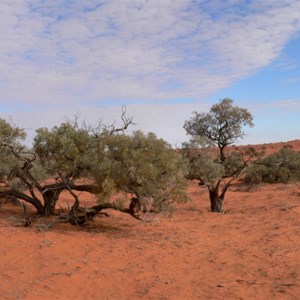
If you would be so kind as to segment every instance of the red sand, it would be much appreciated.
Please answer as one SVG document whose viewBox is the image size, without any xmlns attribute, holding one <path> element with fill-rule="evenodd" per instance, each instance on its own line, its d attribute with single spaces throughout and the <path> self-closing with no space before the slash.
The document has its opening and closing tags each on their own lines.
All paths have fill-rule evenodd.
<svg viewBox="0 0 300 300">
<path fill-rule="evenodd" d="M 13 226 L 12 216 L 17 218 L 21 216 L 20 209 L 5 204 L 0 210 L 0 299 L 162 299 L 296 299 L 300 299 L 300 184 L 287 184 L 260 185 L 246 192 L 236 186 L 231 188 L 225 200 L 225 214 L 213 214 L 208 211 L 209 204 L 207 191 L 192 182 L 188 191 L 193 201 L 186 204 L 180 204 L 172 214 L 147 215 L 147 222 L 142 223 L 125 214 L 107 210 L 111 217 L 98 217 L 95 222 L 83 227 L 77 227 L 66 224 L 58 224 L 48 231 L 37 232 L 34 226 L 27 228 Z"/>
</svg>

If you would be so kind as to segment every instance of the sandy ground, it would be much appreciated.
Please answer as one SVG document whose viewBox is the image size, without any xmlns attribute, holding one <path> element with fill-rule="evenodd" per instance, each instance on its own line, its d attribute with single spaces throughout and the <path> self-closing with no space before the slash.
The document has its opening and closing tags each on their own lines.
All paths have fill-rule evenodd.
<svg viewBox="0 0 300 300">
<path fill-rule="evenodd" d="M 111 217 L 98 217 L 95 222 L 83 227 L 77 227 L 66 224 L 58 224 L 48 231 L 37 231 L 35 226 L 27 228 L 13 226 L 16 218 L 20 217 L 20 209 L 5 203 L 0 210 L 0 299 L 169 299 L 295 299 L 300 299 L 300 184 L 287 184 L 259 185 L 247 192 L 235 185 L 228 193 L 225 202 L 226 214 L 213 214 L 208 211 L 209 204 L 207 191 L 192 182 L 188 191 L 192 199 L 189 203 L 179 205 L 175 211 L 158 215 L 147 215 L 143 223 L 124 214 L 107 210 Z M 91 202 L 94 200 L 89 196 L 85 200 Z"/>
</svg>

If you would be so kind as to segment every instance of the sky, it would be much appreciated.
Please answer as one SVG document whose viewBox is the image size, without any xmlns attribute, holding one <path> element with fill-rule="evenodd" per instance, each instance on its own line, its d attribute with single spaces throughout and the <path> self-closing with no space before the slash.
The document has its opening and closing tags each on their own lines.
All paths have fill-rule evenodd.
<svg viewBox="0 0 300 300">
<path fill-rule="evenodd" d="M 184 122 L 192 117 L 192 111 L 208 112 L 211 105 L 226 97 L 234 99 L 234 104 L 247 109 L 253 114 L 255 127 L 244 129 L 246 135 L 240 144 L 256 144 L 300 139 L 300 0 L 294 0 L 70 0 L 0 0 L 0 116 L 25 129 L 28 135 L 27 143 L 31 143 L 37 129 L 41 127 L 51 128 L 77 115 L 88 123 L 95 124 L 100 120 L 105 123 L 119 122 L 122 106 L 126 105 L 127 113 L 134 118 L 133 130 L 152 131 L 175 147 L 189 139 L 183 128 Z"/>
</svg>

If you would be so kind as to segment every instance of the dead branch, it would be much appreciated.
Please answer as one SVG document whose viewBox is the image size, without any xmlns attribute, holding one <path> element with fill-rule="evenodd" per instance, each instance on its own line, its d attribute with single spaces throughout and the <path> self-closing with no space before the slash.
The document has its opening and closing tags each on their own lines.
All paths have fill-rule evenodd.
<svg viewBox="0 0 300 300">
<path fill-rule="evenodd" d="M 126 106 L 124 105 L 123 104 L 122 109 L 121 118 L 123 125 L 122 127 L 116 128 L 115 125 L 116 122 L 115 121 L 112 125 L 106 126 L 105 125 L 105 129 L 108 130 L 110 136 L 111 135 L 112 135 L 119 132 L 123 132 L 131 125 L 135 125 L 135 123 L 133 121 L 133 117 L 128 117 L 127 115 Z"/>
<path fill-rule="evenodd" d="M 23 211 L 23 219 L 24 227 L 29 227 L 31 225 L 31 221 L 28 214 L 27 206 L 23 201 L 21 204 Z"/>
</svg>

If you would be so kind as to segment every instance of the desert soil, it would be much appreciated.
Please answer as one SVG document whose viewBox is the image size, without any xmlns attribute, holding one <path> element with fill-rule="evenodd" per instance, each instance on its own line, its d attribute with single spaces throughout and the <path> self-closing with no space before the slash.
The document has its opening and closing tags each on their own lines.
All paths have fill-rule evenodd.
<svg viewBox="0 0 300 300">
<path fill-rule="evenodd" d="M 26 228 L 15 225 L 21 216 L 21 209 L 5 203 L 0 210 L 0 299 L 124 299 L 286 299 L 300 299 L 300 183 L 286 184 L 265 184 L 254 187 L 248 191 L 239 186 L 233 186 L 227 195 L 224 214 L 209 213 L 208 191 L 191 182 L 189 189 L 191 202 L 178 205 L 174 211 L 157 215 L 147 214 L 144 223 L 134 219 L 128 215 L 108 210 L 109 217 L 100 216 L 93 223 L 80 227 L 64 224 L 57 224 L 47 231 L 34 225 Z M 90 195 L 84 198 L 88 202 L 95 201 Z M 64 202 L 69 200 L 65 197 Z"/>
</svg>

